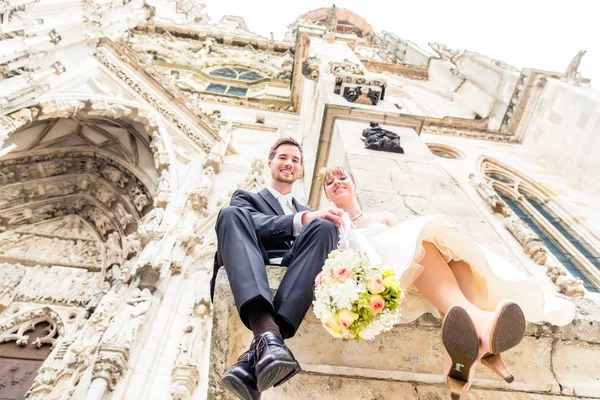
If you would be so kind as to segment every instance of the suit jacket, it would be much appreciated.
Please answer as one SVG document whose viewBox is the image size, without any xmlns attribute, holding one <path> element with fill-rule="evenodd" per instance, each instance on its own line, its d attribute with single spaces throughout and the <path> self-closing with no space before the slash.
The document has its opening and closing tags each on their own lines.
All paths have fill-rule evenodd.
<svg viewBox="0 0 600 400">
<path fill-rule="evenodd" d="M 257 234 L 260 240 L 261 250 L 266 264 L 271 258 L 283 257 L 288 253 L 294 240 L 293 231 L 293 223 L 294 215 L 286 215 L 277 199 L 266 188 L 257 193 L 254 193 L 242 190 L 236 190 L 233 194 L 230 202 L 230 206 L 243 208 L 249 211 L 252 216 L 257 229 Z M 216 276 L 220 267 L 218 260 L 218 254 L 215 254 L 213 275 L 211 283 L 211 298 L 213 294 Z M 295 197 L 292 202 L 297 212 L 308 211 L 309 209 L 297 202 Z"/>
</svg>

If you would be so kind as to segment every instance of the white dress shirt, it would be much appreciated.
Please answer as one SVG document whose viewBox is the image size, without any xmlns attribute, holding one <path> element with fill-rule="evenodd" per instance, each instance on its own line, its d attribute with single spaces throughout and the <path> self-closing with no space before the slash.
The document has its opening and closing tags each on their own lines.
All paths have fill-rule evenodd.
<svg viewBox="0 0 600 400">
<path fill-rule="evenodd" d="M 269 186 L 268 189 L 273 196 L 277 199 L 286 215 L 290 215 L 294 214 L 293 225 L 293 230 L 292 232 L 294 237 L 297 236 L 303 227 L 302 220 L 302 216 L 306 211 L 299 213 L 297 211 L 294 207 L 292 201 L 293 197 L 291 193 L 284 195 L 280 193 L 275 189 Z"/>
</svg>

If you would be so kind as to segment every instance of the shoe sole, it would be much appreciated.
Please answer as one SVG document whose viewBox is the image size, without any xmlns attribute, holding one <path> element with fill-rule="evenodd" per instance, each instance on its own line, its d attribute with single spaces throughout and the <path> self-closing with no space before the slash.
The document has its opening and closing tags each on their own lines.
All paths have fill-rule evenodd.
<svg viewBox="0 0 600 400">
<path fill-rule="evenodd" d="M 235 376 L 231 374 L 227 374 L 222 377 L 221 381 L 221 385 L 232 393 L 240 399 L 245 400 L 259 400 L 261 395 L 256 396 L 249 390 L 247 386 L 242 380 Z"/>
<path fill-rule="evenodd" d="M 447 314 L 442 327 L 442 338 L 443 344 L 451 359 L 452 365 L 449 372 L 447 381 L 448 385 L 451 390 L 451 399 L 460 399 L 460 395 L 469 380 L 469 375 L 470 371 L 477 359 L 479 351 L 479 339 L 474 324 L 466 311 L 460 307 L 453 307 Z"/>
<path fill-rule="evenodd" d="M 279 386 L 301 371 L 301 367 L 297 362 L 281 361 L 273 361 L 263 370 L 261 372 L 257 379 L 258 392 L 262 392 L 273 386 Z"/>
<path fill-rule="evenodd" d="M 499 312 L 491 331 L 490 342 L 490 348 L 493 353 L 498 354 L 508 350 L 518 345 L 522 340 L 525 334 L 526 328 L 526 320 L 522 310 L 515 302 L 508 302 Z"/>
</svg>

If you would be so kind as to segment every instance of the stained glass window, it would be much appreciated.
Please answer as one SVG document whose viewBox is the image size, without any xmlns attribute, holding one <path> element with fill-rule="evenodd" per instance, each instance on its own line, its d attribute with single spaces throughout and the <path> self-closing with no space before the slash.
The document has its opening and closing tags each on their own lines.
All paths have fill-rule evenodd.
<svg viewBox="0 0 600 400">
<path fill-rule="evenodd" d="M 210 75 L 218 77 L 226 78 L 231 79 L 237 79 L 238 74 L 234 70 L 227 68 L 223 68 L 211 72 Z"/>
<path fill-rule="evenodd" d="M 212 76 L 229 80 L 245 82 L 254 82 L 264 78 L 265 77 L 258 73 L 245 68 L 238 67 L 232 68 L 226 67 L 228 68 L 221 68 L 211 71 L 210 74 Z M 206 89 L 206 91 L 217 93 L 221 93 L 236 96 L 246 96 L 249 89 L 235 86 L 230 86 L 227 84 L 220 84 L 212 83 Z"/>
<path fill-rule="evenodd" d="M 247 89 L 243 88 L 236 87 L 230 86 L 228 90 L 227 89 L 227 94 L 239 96 L 246 96 L 247 92 Z"/>
<path fill-rule="evenodd" d="M 225 93 L 227 89 L 227 86 L 222 85 L 218 84 L 211 84 L 205 89 L 208 91 L 218 93 Z"/>
<path fill-rule="evenodd" d="M 211 76 L 219 77 L 227 79 L 235 80 L 239 80 L 247 82 L 253 82 L 264 78 L 263 76 L 253 71 L 243 68 L 222 68 L 209 72 Z"/>
</svg>

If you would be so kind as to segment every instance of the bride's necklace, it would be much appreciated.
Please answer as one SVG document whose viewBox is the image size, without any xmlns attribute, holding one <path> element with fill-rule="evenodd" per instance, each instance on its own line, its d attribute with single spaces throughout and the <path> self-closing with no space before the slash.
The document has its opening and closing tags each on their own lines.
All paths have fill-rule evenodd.
<svg viewBox="0 0 600 400">
<path fill-rule="evenodd" d="M 363 211 L 360 211 L 358 214 L 351 218 L 351 221 L 353 221 L 361 217 L 364 213 Z"/>
</svg>

